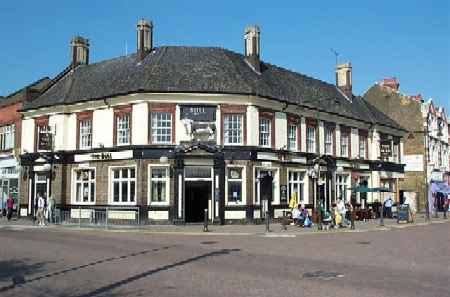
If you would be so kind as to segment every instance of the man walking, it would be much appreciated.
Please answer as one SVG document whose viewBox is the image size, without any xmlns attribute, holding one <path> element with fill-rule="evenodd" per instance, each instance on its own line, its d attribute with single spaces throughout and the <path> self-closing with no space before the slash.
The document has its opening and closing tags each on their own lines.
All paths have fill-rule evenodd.
<svg viewBox="0 0 450 297">
<path fill-rule="evenodd" d="M 346 209 L 344 201 L 341 199 L 339 199 L 337 205 L 336 204 L 337 211 L 340 215 L 342 219 L 340 226 L 341 227 L 346 226 L 347 224 L 346 215 L 347 209 Z"/>
<path fill-rule="evenodd" d="M 50 196 L 48 203 L 47 209 L 48 213 L 48 219 L 49 223 L 54 223 L 54 218 L 56 203 L 55 198 L 54 200 L 53 196 Z"/>
<path fill-rule="evenodd" d="M 392 208 L 393 202 L 391 197 L 389 195 L 384 202 L 385 217 L 390 218 L 392 218 Z"/>
<path fill-rule="evenodd" d="M 8 221 L 11 220 L 13 210 L 14 202 L 14 201 L 11 196 L 7 199 L 6 203 L 7 209 L 7 217 Z"/>
<path fill-rule="evenodd" d="M 45 201 L 43 197 L 39 194 L 38 196 L 37 207 L 38 207 L 37 212 L 37 217 L 38 225 L 40 226 L 44 226 L 44 215 Z"/>
</svg>

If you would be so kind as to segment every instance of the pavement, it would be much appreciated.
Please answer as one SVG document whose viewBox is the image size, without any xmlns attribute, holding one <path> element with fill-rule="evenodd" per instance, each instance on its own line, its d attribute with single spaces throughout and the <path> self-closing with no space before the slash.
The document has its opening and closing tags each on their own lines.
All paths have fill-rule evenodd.
<svg viewBox="0 0 450 297">
<path fill-rule="evenodd" d="M 43 297 L 143 296 L 196 297 L 224 296 L 249 297 L 281 296 L 372 297 L 394 296 L 399 297 L 439 297 L 450 296 L 450 224 L 434 221 L 430 224 L 400 225 L 409 227 L 393 228 L 390 221 L 386 221 L 386 231 L 378 232 L 376 228 L 370 228 L 375 222 L 365 224 L 367 229 L 375 232 L 321 232 L 294 230 L 268 233 L 278 235 L 286 234 L 297 236 L 272 237 L 259 231 L 265 226 L 211 226 L 213 237 L 197 230 L 202 226 L 187 226 L 170 228 L 171 232 L 159 233 L 148 230 L 113 230 L 109 232 L 100 229 L 55 226 L 43 227 L 21 224 L 2 225 L 0 229 L 0 296 Z M 239 229 L 237 236 L 230 236 L 231 229 Z M 249 233 L 256 232 L 248 236 L 241 236 L 242 229 Z M 196 232 L 177 232 L 179 228 Z M 303 234 L 315 234 L 315 236 L 299 236 Z M 157 226 L 163 230 L 170 226 Z"/>
<path fill-rule="evenodd" d="M 414 223 L 399 223 L 394 219 L 384 219 L 384 224 L 380 226 L 380 219 L 369 220 L 364 222 L 360 221 L 355 222 L 355 230 L 349 227 L 326 230 L 318 230 L 317 225 L 310 228 L 305 228 L 289 225 L 284 228 L 280 223 L 272 223 L 269 227 L 269 232 L 266 232 L 266 226 L 263 224 L 244 224 L 208 225 L 208 232 L 204 232 L 203 224 L 169 225 L 119 225 L 100 226 L 84 224 L 80 225 L 76 224 L 49 224 L 44 227 L 36 226 L 29 218 L 19 219 L 14 219 L 10 221 L 3 219 L 0 220 L 0 228 L 8 227 L 35 228 L 76 228 L 86 230 L 93 229 L 91 228 L 116 232 L 139 232 L 159 234 L 205 235 L 232 235 L 239 236 L 262 235 L 276 237 L 293 237 L 303 235 L 307 235 L 327 233 L 385 231 L 406 228 L 431 224 L 450 222 L 450 219 L 444 219 L 441 213 L 438 218 L 433 217 L 428 222 L 424 214 L 418 214 Z"/>
</svg>

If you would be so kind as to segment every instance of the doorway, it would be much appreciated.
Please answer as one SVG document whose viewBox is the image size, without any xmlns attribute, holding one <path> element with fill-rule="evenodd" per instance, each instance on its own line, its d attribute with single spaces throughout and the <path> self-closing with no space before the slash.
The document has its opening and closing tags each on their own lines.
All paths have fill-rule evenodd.
<svg viewBox="0 0 450 297">
<path fill-rule="evenodd" d="M 208 209 L 209 203 L 208 203 L 211 198 L 211 187 L 212 189 L 211 181 L 187 181 L 185 184 L 185 221 L 188 223 L 194 223 L 203 222 L 204 218 L 204 209 Z"/>
</svg>

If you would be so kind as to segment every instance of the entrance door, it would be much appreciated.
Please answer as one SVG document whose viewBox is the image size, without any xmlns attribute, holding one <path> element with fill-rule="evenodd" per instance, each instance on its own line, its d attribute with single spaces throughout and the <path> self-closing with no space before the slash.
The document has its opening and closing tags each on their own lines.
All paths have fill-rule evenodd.
<svg viewBox="0 0 450 297">
<path fill-rule="evenodd" d="M 44 199 L 48 199 L 49 191 L 49 185 L 48 181 L 47 174 L 41 173 L 36 173 L 35 178 L 34 195 L 32 198 L 33 214 L 36 212 L 35 207 L 37 203 L 37 198 L 39 193 Z"/>
<path fill-rule="evenodd" d="M 212 189 L 211 181 L 187 181 L 185 188 L 185 219 L 187 223 L 203 222 L 204 218 L 204 209 L 208 209 L 209 204 L 208 202 L 211 198 L 211 187 Z"/>
</svg>

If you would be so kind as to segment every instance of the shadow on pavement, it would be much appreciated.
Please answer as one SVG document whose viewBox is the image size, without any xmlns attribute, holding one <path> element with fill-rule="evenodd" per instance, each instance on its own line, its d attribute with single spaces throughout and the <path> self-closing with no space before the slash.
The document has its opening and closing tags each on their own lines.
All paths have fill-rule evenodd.
<svg viewBox="0 0 450 297">
<path fill-rule="evenodd" d="M 0 293 L 13 289 L 19 285 L 25 285 L 40 280 L 45 279 L 86 268 L 105 263 L 119 260 L 123 260 L 132 257 L 143 255 L 161 250 L 166 250 L 175 246 L 166 246 L 159 248 L 155 248 L 138 252 L 134 252 L 126 255 L 102 259 L 82 265 L 71 267 L 58 271 L 49 273 L 25 280 L 25 275 L 39 273 L 45 271 L 44 266 L 50 262 L 44 262 L 32 264 L 25 264 L 26 258 L 22 261 L 15 260 L 9 261 L 0 261 L 0 281 L 5 281 L 10 280 L 11 284 L 6 286 L 0 287 Z"/>
<path fill-rule="evenodd" d="M 223 249 L 211 252 L 194 257 L 189 258 L 175 263 L 166 265 L 161 267 L 144 272 L 105 286 L 99 288 L 87 293 L 79 295 L 75 297 L 90 297 L 99 295 L 108 292 L 108 296 L 110 296 L 110 291 L 117 288 L 128 284 L 132 282 L 136 281 L 154 274 L 181 266 L 186 265 L 193 262 L 199 261 L 205 258 L 226 255 L 230 254 L 232 252 L 237 252 L 241 249 Z"/>
</svg>

